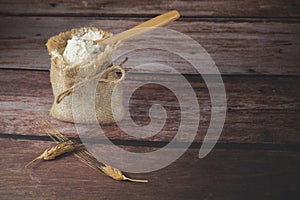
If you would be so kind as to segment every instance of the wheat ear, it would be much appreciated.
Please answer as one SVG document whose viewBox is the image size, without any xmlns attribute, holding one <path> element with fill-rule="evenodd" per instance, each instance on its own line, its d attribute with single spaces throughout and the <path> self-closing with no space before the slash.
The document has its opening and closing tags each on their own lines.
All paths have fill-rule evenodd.
<svg viewBox="0 0 300 200">
<path fill-rule="evenodd" d="M 104 166 L 99 166 L 98 168 L 105 174 L 115 180 L 121 181 L 125 181 L 128 180 L 126 181 L 137 182 L 144 183 L 148 182 L 148 180 L 144 180 L 132 179 L 127 177 L 119 170 L 110 166 L 106 165 Z"/>
</svg>

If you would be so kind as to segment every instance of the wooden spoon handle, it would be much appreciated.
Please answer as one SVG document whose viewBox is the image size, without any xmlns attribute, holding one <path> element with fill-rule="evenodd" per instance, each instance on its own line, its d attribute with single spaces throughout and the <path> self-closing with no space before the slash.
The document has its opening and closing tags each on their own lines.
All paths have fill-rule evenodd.
<svg viewBox="0 0 300 200">
<path fill-rule="evenodd" d="M 179 12 L 175 10 L 174 10 L 158 16 L 140 24 L 130 29 L 120 33 L 114 36 L 103 41 L 102 42 L 102 43 L 107 44 L 112 44 L 117 41 L 123 41 L 131 38 L 138 35 L 142 34 L 146 32 L 165 25 L 179 18 L 180 16 Z"/>
</svg>

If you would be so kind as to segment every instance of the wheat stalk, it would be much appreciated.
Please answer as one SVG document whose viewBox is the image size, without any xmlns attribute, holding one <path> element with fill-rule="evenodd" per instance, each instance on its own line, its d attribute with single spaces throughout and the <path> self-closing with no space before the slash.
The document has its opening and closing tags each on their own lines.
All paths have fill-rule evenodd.
<svg viewBox="0 0 300 200">
<path fill-rule="evenodd" d="M 127 177 L 119 170 L 110 166 L 106 165 L 101 165 L 101 163 L 92 156 L 86 149 L 83 149 L 77 152 L 74 152 L 74 155 L 82 162 L 90 167 L 99 171 L 99 170 L 106 175 L 114 179 L 114 180 L 123 181 L 127 181 L 145 183 L 149 181 L 147 180 L 142 180 L 132 179 Z M 65 136 L 60 133 L 44 116 L 40 114 L 40 118 L 44 123 L 44 124 L 43 128 L 47 130 L 48 131 L 46 131 L 50 138 L 57 143 L 59 143 L 57 145 L 48 149 L 45 150 L 45 152 L 27 164 L 26 167 L 28 166 L 36 160 L 44 158 L 44 160 L 51 159 L 49 158 L 53 159 L 58 156 L 58 152 L 63 152 L 60 155 L 67 152 L 66 150 L 65 152 L 54 150 L 60 148 L 56 146 L 62 146 L 64 145 L 62 144 L 69 143 L 67 144 L 74 147 L 72 151 L 75 149 L 76 145 L 75 143 Z"/>
<path fill-rule="evenodd" d="M 96 170 L 98 170 L 97 165 L 95 163 L 99 162 L 97 161 L 96 161 L 89 156 L 87 152 L 87 150 L 82 150 L 80 151 L 75 153 L 74 155 L 82 162 L 92 168 Z"/>
<path fill-rule="evenodd" d="M 72 140 L 68 140 L 70 139 L 60 133 L 45 117 L 45 116 L 40 113 L 39 114 L 40 118 L 44 123 L 43 127 L 42 125 L 43 130 L 46 130 L 47 133 L 50 138 L 57 143 L 61 142 L 70 141 Z"/>
</svg>

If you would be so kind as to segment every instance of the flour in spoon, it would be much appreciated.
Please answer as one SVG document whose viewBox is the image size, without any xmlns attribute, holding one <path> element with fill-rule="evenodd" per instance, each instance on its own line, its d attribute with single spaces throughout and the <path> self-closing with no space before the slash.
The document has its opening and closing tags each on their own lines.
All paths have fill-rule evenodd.
<svg viewBox="0 0 300 200">
<path fill-rule="evenodd" d="M 69 65 L 83 65 L 90 62 L 94 60 L 100 55 L 102 54 L 102 52 L 99 44 L 94 44 L 94 42 L 93 41 L 102 39 L 103 35 L 99 32 L 91 31 L 93 30 L 88 30 L 85 34 L 80 37 L 80 36 L 73 35 L 72 38 L 67 41 L 67 44 L 63 53 L 63 57 L 65 62 Z"/>
</svg>

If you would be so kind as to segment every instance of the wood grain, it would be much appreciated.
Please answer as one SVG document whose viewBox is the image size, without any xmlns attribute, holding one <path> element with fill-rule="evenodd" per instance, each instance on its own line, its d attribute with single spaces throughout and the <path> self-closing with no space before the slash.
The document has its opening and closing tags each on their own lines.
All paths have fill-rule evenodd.
<svg viewBox="0 0 300 200">
<path fill-rule="evenodd" d="M 228 110 L 224 129 L 220 139 L 220 142 L 290 144 L 300 144 L 299 130 L 300 126 L 296 119 L 300 117 L 299 110 L 300 106 L 298 101 L 299 97 L 298 87 L 300 79 L 297 77 L 239 77 L 236 76 L 223 78 L 226 89 L 228 102 Z M 46 134 L 41 125 L 38 112 L 43 113 L 60 130 L 69 136 L 77 136 L 74 124 L 61 122 L 51 119 L 48 114 L 53 100 L 49 76 L 49 72 L 7 70 L 0 70 L 0 108 L 1 112 L 0 116 L 1 120 L 0 129 L 0 133 L 24 135 L 36 135 L 45 136 Z M 150 106 L 156 103 L 163 105 L 167 109 L 168 119 L 165 126 L 161 132 L 154 136 L 146 139 L 146 141 L 170 141 L 174 136 L 180 123 L 180 111 L 178 101 L 172 92 L 158 85 L 152 84 L 148 84 L 136 91 L 132 98 L 130 105 L 131 114 L 136 123 L 142 125 L 146 125 L 149 121 L 148 113 Z M 210 98 L 204 82 L 200 77 L 191 76 L 187 76 L 189 81 L 197 95 L 200 106 L 201 120 L 195 142 L 201 142 L 206 134 L 210 119 Z M 143 83 L 147 80 L 159 79 L 170 82 L 174 81 L 174 85 L 178 84 L 178 88 L 184 88 L 183 83 L 177 84 L 171 76 L 160 76 L 154 77 L 137 74 L 135 75 L 129 75 L 127 80 L 124 83 L 124 89 L 129 88 L 135 83 Z M 112 139 L 131 140 L 136 140 L 138 139 L 123 133 L 116 125 L 103 126 L 107 136 Z M 187 130 L 185 134 L 188 135 L 191 133 Z M 184 137 L 181 141 L 187 141 Z M 188 103 L 189 98 L 185 99 Z M 184 89 L 179 90 L 184 92 Z"/>
<path fill-rule="evenodd" d="M 224 21 L 208 21 L 190 20 L 186 19 L 169 25 L 168 28 L 184 33 L 202 45 L 215 62 L 221 74 L 273 74 L 300 75 L 299 64 L 300 41 L 298 36 L 300 28 L 298 21 L 279 22 L 273 21 L 244 21 L 240 22 Z M 143 19 L 125 19 L 115 20 L 111 19 L 79 18 L 35 17 L 1 17 L 0 22 L 5 29 L 1 29 L 0 34 L 0 68 L 49 69 L 50 61 L 45 45 L 48 38 L 59 33 L 75 27 L 88 26 L 97 26 L 103 29 L 114 33 L 118 33 L 134 26 L 145 20 Z M 136 66 L 147 63 L 156 63 L 165 64 L 175 69 L 184 74 L 196 74 L 198 73 L 187 61 L 172 53 L 161 49 L 162 47 L 154 44 L 161 44 L 165 39 L 153 41 L 153 37 L 146 35 L 144 37 L 142 50 L 135 50 L 141 47 L 138 38 L 128 43 L 121 48 L 124 50 L 132 50 L 128 55 L 129 59 L 127 67 L 137 72 L 140 70 Z M 182 38 L 173 38 L 178 48 L 183 47 L 187 44 Z M 170 71 L 161 71 L 154 67 L 150 68 L 146 72 L 161 73 L 169 73 Z M 209 61 L 207 57 L 194 61 L 200 64 Z"/>
<path fill-rule="evenodd" d="M 103 0 L 99 1 L 89 0 L 82 1 L 76 0 L 69 0 L 65 1 L 59 0 L 44 1 L 38 0 L 16 0 L 12 1 L 6 0 L 0 2 L 0 14 L 13 15 L 46 15 L 99 16 L 134 16 L 157 15 L 175 9 L 179 10 L 184 17 L 200 17 L 204 16 L 215 17 L 300 17 L 299 8 L 300 6 L 299 1 L 295 0 L 280 1 L 274 0 L 247 0 L 243 1 L 235 0 L 223 0 L 215 1 L 205 0 L 199 1 L 189 0 L 185 1 L 177 0 L 172 1 L 166 0 L 161 1 L 157 0 L 145 1 L 139 1 L 131 0 L 127 1 Z"/>
<path fill-rule="evenodd" d="M 150 182 L 146 184 L 136 184 L 128 182 L 117 182 L 84 165 L 73 156 L 64 156 L 55 161 L 41 162 L 28 169 L 23 168 L 25 164 L 51 144 L 50 142 L 4 139 L 0 139 L 1 164 L 0 169 L 1 181 L 0 194 L 3 199 L 21 199 L 25 197 L 29 199 L 63 199 L 71 197 L 75 199 L 100 199 L 142 199 L 153 199 L 154 195 L 158 199 L 180 199 L 184 198 L 193 199 L 239 199 L 243 197 L 251 199 L 272 199 L 283 198 L 294 199 L 298 194 L 300 153 L 281 151 L 237 150 L 213 150 L 205 159 L 198 159 L 196 150 L 190 149 L 178 160 L 166 168 L 146 174 L 126 174 L 135 178 L 147 178 Z M 128 149 L 134 149 L 137 147 L 128 147 Z"/>
</svg>

